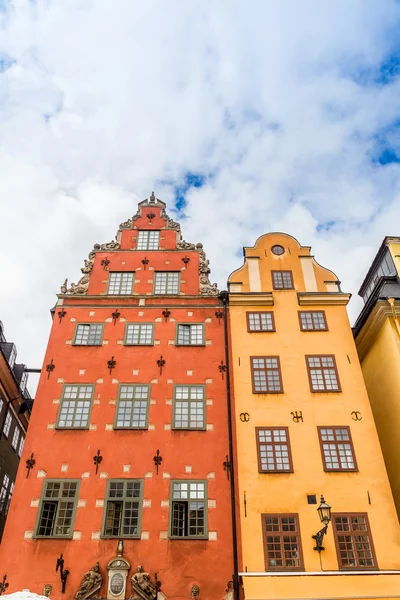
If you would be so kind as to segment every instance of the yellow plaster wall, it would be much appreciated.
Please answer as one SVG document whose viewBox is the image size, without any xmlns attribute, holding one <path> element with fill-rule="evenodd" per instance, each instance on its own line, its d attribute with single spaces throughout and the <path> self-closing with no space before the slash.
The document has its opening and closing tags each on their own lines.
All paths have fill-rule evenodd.
<svg viewBox="0 0 400 600">
<path fill-rule="evenodd" d="M 370 349 L 362 362 L 362 369 L 378 432 L 397 510 L 400 519 L 400 461 L 399 442 L 400 420 L 400 351 L 398 334 L 392 318 L 387 318 L 377 335 Z"/>
<path fill-rule="evenodd" d="M 317 506 L 307 504 L 307 494 L 323 494 L 335 512 L 368 512 L 379 569 L 400 569 L 400 538 L 394 504 L 345 306 L 333 305 L 306 307 L 299 306 L 296 291 L 305 291 L 299 256 L 310 251 L 285 234 L 270 234 L 259 239 L 255 248 L 245 250 L 259 255 L 262 292 L 273 292 L 274 307 L 264 306 L 260 295 L 260 306 L 239 306 L 232 301 L 230 311 L 238 464 L 239 509 L 242 541 L 243 571 L 264 573 L 265 569 L 261 522 L 262 513 L 298 513 L 306 571 L 339 570 L 331 525 L 324 541 L 325 550 L 320 556 L 313 550 L 314 542 L 311 537 L 321 526 L 316 510 Z M 377 576 L 344 576 L 304 577 L 243 577 L 246 599 L 287 598 L 344 598 L 371 597 L 370 590 L 394 596 L 400 589 L 400 575 L 380 577 L 380 584 L 370 582 Z M 284 426 L 289 428 L 294 474 L 258 474 L 255 427 Z M 324 473 L 317 427 L 323 425 L 350 426 L 359 472 L 354 473 Z M 342 390 L 338 393 L 314 393 L 310 391 L 305 359 L 306 354 L 335 354 Z M 250 357 L 258 355 L 280 355 L 284 394 L 252 394 Z M 276 333 L 247 333 L 246 312 L 274 310 Z M 329 332 L 300 332 L 298 310 L 325 310 Z M 271 269 L 293 271 L 296 290 L 272 291 Z M 326 293 L 325 281 L 335 281 L 335 275 L 313 262 L 318 290 Z M 288 249 L 278 262 L 270 251 L 272 244 L 280 244 Z M 246 264 L 231 276 L 230 281 L 246 281 Z M 302 411 L 304 423 L 294 423 L 290 414 L 295 411 Z M 240 422 L 239 416 L 243 411 L 250 414 L 250 422 Z M 362 421 L 352 420 L 352 411 L 360 411 Z M 244 510 L 244 493 L 247 500 L 247 517 Z"/>
</svg>

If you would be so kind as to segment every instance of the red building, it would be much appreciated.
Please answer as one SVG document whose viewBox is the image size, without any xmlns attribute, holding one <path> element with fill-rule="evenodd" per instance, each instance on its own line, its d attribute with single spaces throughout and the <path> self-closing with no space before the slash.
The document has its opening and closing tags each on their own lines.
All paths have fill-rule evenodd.
<svg viewBox="0 0 400 600">
<path fill-rule="evenodd" d="M 164 203 L 153 196 L 139 204 L 137 215 L 120 225 L 115 241 L 94 247 L 85 263 L 82 280 L 68 288 L 66 281 L 59 294 L 31 422 L 22 458 L 23 464 L 34 454 L 34 464 L 28 475 L 25 468 L 19 472 L 0 554 L 0 576 L 6 571 L 10 586 L 7 593 L 26 588 L 41 595 L 45 585 L 52 586 L 51 598 L 74 598 L 84 576 L 98 560 L 102 578 L 101 597 L 130 597 L 130 584 L 125 592 L 108 590 L 107 563 L 116 557 L 118 540 L 123 540 L 123 556 L 131 565 L 130 577 L 141 564 L 153 583 L 161 581 L 161 597 L 190 598 L 199 593 L 204 600 L 223 598 L 233 572 L 230 484 L 223 464 L 229 452 L 224 339 L 224 321 L 216 287 L 208 282 L 209 268 L 202 245 L 183 242 L 179 225 L 167 216 Z M 69 571 L 64 595 L 61 590 L 60 572 Z M 56 560 L 63 554 L 63 568 L 55 572 Z"/>
</svg>

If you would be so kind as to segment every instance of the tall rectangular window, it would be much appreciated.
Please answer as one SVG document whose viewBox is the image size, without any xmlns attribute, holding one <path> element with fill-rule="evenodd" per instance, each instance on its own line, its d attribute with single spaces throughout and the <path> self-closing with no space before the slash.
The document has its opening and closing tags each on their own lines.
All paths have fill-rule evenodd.
<svg viewBox="0 0 400 600">
<path fill-rule="evenodd" d="M 268 332 L 275 331 L 274 315 L 272 311 L 265 312 L 246 312 L 247 326 L 247 330 L 250 332 Z"/>
<path fill-rule="evenodd" d="M 280 289 L 294 289 L 292 271 L 272 271 L 272 275 L 273 289 L 279 290 Z"/>
<path fill-rule="evenodd" d="M 108 294 L 113 295 L 131 295 L 133 290 L 134 272 L 110 272 L 108 288 Z"/>
<path fill-rule="evenodd" d="M 141 514 L 143 498 L 143 480 L 138 479 L 116 480 L 110 479 L 107 484 L 105 515 L 103 529 L 103 537 L 123 537 L 136 538 L 140 537 Z"/>
<path fill-rule="evenodd" d="M 173 429 L 205 429 L 205 386 L 201 385 L 176 385 L 174 388 L 173 425 Z"/>
<path fill-rule="evenodd" d="M 21 435 L 18 450 L 18 456 L 21 457 L 24 445 L 25 440 L 25 436 L 21 433 Z"/>
<path fill-rule="evenodd" d="M 335 358 L 333 355 L 310 355 L 305 357 L 308 371 L 310 386 L 312 392 L 336 392 L 341 391 Z"/>
<path fill-rule="evenodd" d="M 204 324 L 177 324 L 177 330 L 176 345 L 204 345 Z"/>
<path fill-rule="evenodd" d="M 377 564 L 370 529 L 367 513 L 354 513 L 348 514 L 340 513 L 336 513 L 332 515 L 333 532 L 335 539 L 338 560 L 340 569 L 347 569 L 352 570 L 377 568 Z"/>
<path fill-rule="evenodd" d="M 119 385 L 119 391 L 114 428 L 139 429 L 147 429 L 148 423 L 149 385 Z"/>
<path fill-rule="evenodd" d="M 65 385 L 63 390 L 57 422 L 57 428 L 71 428 L 86 429 L 89 425 L 89 418 L 92 401 L 94 385 Z"/>
<path fill-rule="evenodd" d="M 276 570 L 280 571 L 285 570 L 291 571 L 304 569 L 298 518 L 298 514 L 262 514 L 262 521 L 264 548 L 265 564 L 265 570 Z"/>
<path fill-rule="evenodd" d="M 2 513 L 5 507 L 8 490 L 9 489 L 10 479 L 8 475 L 4 474 L 0 490 L 0 514 Z"/>
<path fill-rule="evenodd" d="M 176 480 L 171 482 L 170 524 L 170 537 L 175 538 L 207 538 L 207 481 L 198 481 Z"/>
<path fill-rule="evenodd" d="M 5 516 L 7 516 L 9 509 L 13 493 L 15 485 L 14 482 L 11 482 L 10 488 L 6 504 L 5 509 Z"/>
<path fill-rule="evenodd" d="M 19 439 L 20 431 L 18 425 L 16 425 L 14 431 L 12 440 L 11 445 L 14 450 L 17 451 Z"/>
<path fill-rule="evenodd" d="M 251 357 L 251 363 L 252 381 L 253 393 L 283 393 L 283 389 L 279 357 L 275 356 L 265 356 L 263 357 Z"/>
<path fill-rule="evenodd" d="M 138 231 L 137 244 L 136 250 L 157 250 L 159 247 L 159 241 L 160 231 Z"/>
<path fill-rule="evenodd" d="M 357 471 L 357 466 L 349 427 L 344 426 L 342 427 L 318 427 L 318 431 L 319 435 L 325 471 Z"/>
<path fill-rule="evenodd" d="M 74 345 L 102 345 L 103 329 L 103 324 L 95 323 L 90 324 L 78 324 L 76 328 L 75 334 Z"/>
<path fill-rule="evenodd" d="M 154 294 L 161 295 L 179 294 L 180 282 L 180 272 L 156 272 L 154 277 Z"/>
<path fill-rule="evenodd" d="M 36 537 L 53 537 L 72 538 L 74 521 L 79 489 L 79 480 L 47 480 L 44 483 L 36 528 L 35 533 Z"/>
<path fill-rule="evenodd" d="M 153 345 L 153 337 L 154 325 L 150 323 L 129 323 L 126 325 L 125 336 L 125 345 Z"/>
<path fill-rule="evenodd" d="M 256 435 L 258 455 L 258 464 L 260 473 L 280 473 L 293 471 L 290 447 L 288 427 L 273 428 L 256 428 Z"/>
<path fill-rule="evenodd" d="M 328 330 L 325 313 L 324 311 L 298 311 L 300 326 L 301 331 L 324 331 Z"/>
<path fill-rule="evenodd" d="M 10 411 L 9 411 L 6 416 L 6 417 L 3 429 L 3 433 L 6 438 L 9 436 L 12 422 L 12 417 Z"/>
</svg>

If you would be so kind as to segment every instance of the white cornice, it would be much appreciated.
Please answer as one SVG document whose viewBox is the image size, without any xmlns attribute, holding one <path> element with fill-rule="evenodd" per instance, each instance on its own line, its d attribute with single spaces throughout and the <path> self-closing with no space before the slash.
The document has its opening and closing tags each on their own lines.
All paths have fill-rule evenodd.
<svg viewBox="0 0 400 600">
<path fill-rule="evenodd" d="M 344 293 L 338 292 L 298 292 L 298 302 L 300 306 L 313 306 L 336 305 L 341 305 L 346 306 L 351 298 L 351 294 Z"/>
</svg>

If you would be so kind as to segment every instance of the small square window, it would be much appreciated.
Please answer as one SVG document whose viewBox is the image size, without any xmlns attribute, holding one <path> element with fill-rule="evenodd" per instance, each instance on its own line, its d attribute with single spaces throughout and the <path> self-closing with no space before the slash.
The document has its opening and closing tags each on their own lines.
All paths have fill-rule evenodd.
<svg viewBox="0 0 400 600">
<path fill-rule="evenodd" d="M 94 323 L 92 324 L 78 324 L 76 328 L 74 343 L 74 345 L 102 345 L 103 329 L 103 324 Z"/>
<path fill-rule="evenodd" d="M 177 332 L 176 345 L 187 345 L 191 346 L 196 345 L 204 345 L 204 324 L 177 324 Z"/>
<path fill-rule="evenodd" d="M 282 289 L 294 289 L 292 271 L 272 271 L 272 275 L 273 289 L 277 290 Z"/>
<path fill-rule="evenodd" d="M 113 295 L 131 295 L 133 290 L 134 274 L 133 272 L 110 272 L 108 288 L 108 294 Z"/>
<path fill-rule="evenodd" d="M 180 289 L 180 276 L 179 272 L 174 272 L 156 272 L 154 277 L 154 294 L 161 295 L 166 295 L 179 294 Z"/>
<path fill-rule="evenodd" d="M 154 325 L 150 323 L 129 323 L 126 325 L 125 338 L 125 345 L 153 345 L 153 337 Z"/>
<path fill-rule="evenodd" d="M 158 250 L 159 246 L 159 242 L 160 232 L 151 230 L 153 231 L 138 231 L 137 243 L 136 250 Z"/>
<path fill-rule="evenodd" d="M 271 332 L 275 331 L 274 313 L 271 311 L 267 312 L 258 312 L 254 313 L 246 312 L 247 322 L 247 330 L 250 332 Z"/>
<path fill-rule="evenodd" d="M 325 311 L 299 311 L 299 315 L 300 325 L 301 331 L 325 331 L 328 329 L 325 315 Z"/>
<path fill-rule="evenodd" d="M 20 430 L 18 426 L 16 424 L 14 431 L 12 440 L 11 445 L 14 450 L 17 451 L 18 447 L 20 432 Z"/>
</svg>

